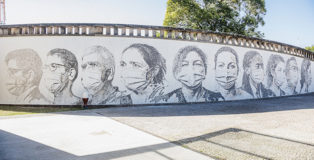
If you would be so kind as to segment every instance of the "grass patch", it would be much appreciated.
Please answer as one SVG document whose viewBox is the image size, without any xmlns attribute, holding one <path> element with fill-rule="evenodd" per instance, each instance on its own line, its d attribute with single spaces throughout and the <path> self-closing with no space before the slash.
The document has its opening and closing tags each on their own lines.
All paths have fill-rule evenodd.
<svg viewBox="0 0 314 160">
<path fill-rule="evenodd" d="M 66 107 L 34 107 L 26 106 L 28 107 L 18 106 L 0 106 L 0 116 L 7 116 L 18 115 L 31 114 L 42 113 L 59 112 L 65 111 L 80 110 L 80 108 Z"/>
</svg>

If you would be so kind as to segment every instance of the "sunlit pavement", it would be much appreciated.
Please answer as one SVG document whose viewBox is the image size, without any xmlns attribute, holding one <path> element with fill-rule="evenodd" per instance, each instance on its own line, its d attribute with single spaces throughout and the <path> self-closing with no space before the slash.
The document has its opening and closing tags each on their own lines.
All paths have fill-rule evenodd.
<svg viewBox="0 0 314 160">
<path fill-rule="evenodd" d="M 189 159 L 194 160 L 215 158 L 220 159 L 314 159 L 314 94 L 309 95 L 262 100 L 240 101 L 204 104 L 172 105 L 125 107 L 109 108 L 79 111 L 65 112 L 53 114 L 42 114 L 26 116 L 15 116 L 0 118 L 0 159 L 119 159 L 143 159 L 147 160 L 156 159 Z"/>
<path fill-rule="evenodd" d="M 160 138 L 151 135 L 139 130 L 120 123 L 91 111 L 82 111 L 66 112 L 54 114 L 43 114 L 35 116 L 21 116 L 11 117 L 7 119 L 3 117 L 0 121 L 0 160 L 17 160 L 21 159 L 26 160 L 48 160 L 79 159 L 93 160 L 98 159 L 121 159 L 150 160 L 187 159 L 210 159 L 209 157 L 182 147 L 169 142 Z"/>
</svg>

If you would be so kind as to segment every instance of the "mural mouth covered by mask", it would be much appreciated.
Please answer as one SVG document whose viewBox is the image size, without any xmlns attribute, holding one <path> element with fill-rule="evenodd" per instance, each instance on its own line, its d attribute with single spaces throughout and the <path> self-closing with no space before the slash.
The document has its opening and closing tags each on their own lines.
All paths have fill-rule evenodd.
<svg viewBox="0 0 314 160">
<path fill-rule="evenodd" d="M 218 84 L 222 87 L 227 90 L 233 87 L 234 86 L 237 79 L 235 76 L 220 76 L 216 77 L 216 80 Z"/>
<path fill-rule="evenodd" d="M 45 77 L 46 85 L 47 89 L 52 93 L 58 93 L 62 91 L 66 85 L 67 82 L 62 82 L 64 81 L 60 80 L 60 78 L 51 77 L 47 77 L 46 79 Z"/>
<path fill-rule="evenodd" d="M 6 83 L 6 87 L 9 93 L 11 93 L 11 94 L 16 96 L 20 95 L 25 91 L 26 87 L 26 83 L 21 83 L 24 81 L 19 81 L 21 82 L 11 83 Z"/>
<path fill-rule="evenodd" d="M 100 72 L 88 72 L 83 75 L 85 76 L 81 78 L 82 84 L 87 91 L 92 94 L 94 94 L 98 92 L 103 88 L 104 84 L 104 83 L 101 77 L 102 75 L 102 73 Z"/>
<path fill-rule="evenodd" d="M 257 83 L 262 83 L 264 79 L 264 74 L 263 70 L 259 70 L 261 71 L 254 71 L 251 75 L 252 80 Z"/>
<path fill-rule="evenodd" d="M 121 76 L 126 87 L 127 88 L 134 91 L 140 91 L 145 90 L 150 83 L 147 81 L 146 77 L 142 76 Z"/>
<path fill-rule="evenodd" d="M 177 81 L 179 81 L 186 86 L 191 87 L 189 88 L 194 88 L 200 85 L 205 78 L 206 77 L 202 74 L 193 73 L 191 74 L 185 74 L 179 75 L 177 79 L 179 80 Z"/>
</svg>

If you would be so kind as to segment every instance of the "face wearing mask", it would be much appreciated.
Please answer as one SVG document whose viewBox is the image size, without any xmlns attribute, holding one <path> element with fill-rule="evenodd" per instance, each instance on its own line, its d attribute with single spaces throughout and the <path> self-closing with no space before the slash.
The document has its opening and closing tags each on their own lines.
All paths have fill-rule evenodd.
<svg viewBox="0 0 314 160">
<path fill-rule="evenodd" d="M 236 58 L 232 53 L 228 52 L 221 52 L 217 57 L 215 73 L 215 78 L 218 84 L 219 85 L 226 90 L 228 90 L 234 87 L 237 79 L 238 71 L 238 67 L 236 63 Z"/>
<path fill-rule="evenodd" d="M 136 92 L 134 93 L 141 92 L 142 92 L 152 83 L 153 75 L 152 73 L 153 69 L 149 68 L 149 66 L 145 61 L 139 51 L 136 49 L 131 48 L 122 54 L 121 60 L 120 63 L 121 73 L 121 77 L 126 87 L 130 90 Z"/>
<path fill-rule="evenodd" d="M 285 71 L 285 67 L 283 62 L 279 62 L 275 68 L 273 70 L 273 78 L 275 79 L 273 79 L 276 86 L 280 87 L 284 85 L 282 84 L 284 84 L 286 80 Z"/>
<path fill-rule="evenodd" d="M 288 63 L 287 67 L 286 70 L 287 68 L 286 77 L 288 86 L 291 87 L 295 88 L 297 86 L 299 73 L 298 70 L 297 62 L 294 60 L 290 60 Z"/>
<path fill-rule="evenodd" d="M 82 77 L 81 79 L 83 87 L 92 95 L 96 94 L 102 90 L 105 84 L 105 80 L 107 79 L 105 76 L 105 69 L 101 62 L 99 60 L 102 58 L 97 54 L 93 54 L 85 56 L 84 56 L 82 60 Z"/>
<path fill-rule="evenodd" d="M 305 76 L 307 86 L 310 86 L 312 82 L 311 70 L 311 66 L 309 66 L 309 67 L 306 71 L 306 78 Z"/>
<path fill-rule="evenodd" d="M 43 78 L 44 78 L 46 88 L 52 93 L 54 94 L 58 94 L 62 92 L 63 90 L 67 85 L 69 81 L 69 71 L 62 61 L 62 60 L 59 56 L 55 55 L 51 56 L 48 56 L 47 58 L 47 62 L 44 66 Z"/>
<path fill-rule="evenodd" d="M 13 95 L 18 96 L 25 92 L 26 90 L 30 85 L 29 79 L 30 77 L 30 72 L 28 72 L 25 68 L 19 67 L 16 60 L 14 59 L 8 61 L 8 74 L 9 76 L 6 85 L 8 91 Z"/>
<path fill-rule="evenodd" d="M 179 67 L 178 71 L 175 76 L 177 80 L 183 84 L 185 86 L 191 89 L 195 88 L 201 85 L 202 82 L 205 78 L 205 65 L 199 54 L 194 51 L 188 53 L 184 59 L 182 61 Z"/>
<path fill-rule="evenodd" d="M 257 55 L 253 57 L 250 64 L 249 71 L 249 75 L 252 81 L 257 84 L 262 83 L 264 79 L 264 67 L 262 57 L 259 55 Z"/>
</svg>

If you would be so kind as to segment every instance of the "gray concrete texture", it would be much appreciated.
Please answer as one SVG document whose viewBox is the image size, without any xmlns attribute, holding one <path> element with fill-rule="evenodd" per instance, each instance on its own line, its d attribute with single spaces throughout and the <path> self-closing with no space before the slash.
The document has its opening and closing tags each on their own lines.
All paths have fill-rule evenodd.
<svg viewBox="0 0 314 160">
<path fill-rule="evenodd" d="M 260 100 L 250 100 L 229 102 L 196 104 L 124 107 L 97 109 L 81 111 L 64 112 L 53 114 L 43 114 L 27 116 L 0 117 L 0 159 L 133 159 L 210 159 L 283 159 L 302 159 L 309 160 L 314 159 L 314 106 L 313 102 L 314 94 L 308 95 Z"/>
</svg>

